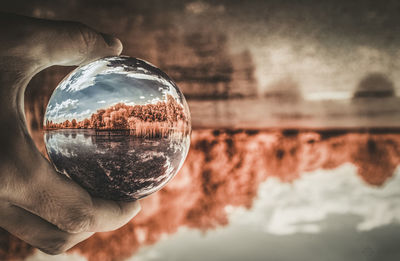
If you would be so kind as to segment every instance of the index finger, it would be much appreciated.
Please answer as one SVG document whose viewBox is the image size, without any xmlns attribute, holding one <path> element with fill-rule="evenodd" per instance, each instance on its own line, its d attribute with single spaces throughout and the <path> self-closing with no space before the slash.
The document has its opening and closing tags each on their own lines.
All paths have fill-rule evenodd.
<svg viewBox="0 0 400 261">
<path fill-rule="evenodd" d="M 62 230 L 72 233 L 85 232 L 100 232 L 114 230 L 122 226 L 131 220 L 140 211 L 140 205 L 138 201 L 130 202 L 119 202 L 92 197 L 89 193 L 69 178 L 56 172 L 50 164 L 45 159 L 40 156 L 41 160 L 31 164 L 31 166 L 36 166 L 29 178 L 18 178 L 9 184 L 8 189 L 12 192 L 8 194 L 8 200 L 13 204 L 41 217 L 47 221 L 55 225 Z M 29 156 L 26 162 L 23 164 L 29 164 Z M 20 193 L 11 193 L 16 190 Z"/>
<path fill-rule="evenodd" d="M 8 113 L 3 112 L 3 122 L 7 119 L 10 124 L 2 127 L 2 134 L 1 142 L 9 146 L 0 151 L 2 153 L 1 172 L 5 174 L 1 186 L 0 197 L 30 212 L 39 216 L 63 230 L 69 232 L 77 232 L 88 231 L 95 232 L 112 230 L 118 228 L 127 222 L 140 210 L 139 202 L 122 203 L 91 197 L 88 192 L 71 180 L 57 173 L 47 160 L 40 154 L 28 133 L 22 111 L 23 105 L 23 90 L 26 85 L 26 79 L 23 81 L 7 74 L 8 78 L 12 79 L 12 83 L 18 87 L 6 93 L 4 103 Z M 31 73 L 55 64 L 68 65 L 81 64 L 94 59 L 110 55 L 117 55 L 122 51 L 122 46 L 119 40 L 102 35 L 90 28 L 78 23 L 49 21 L 12 15 L 8 15 L 5 20 L 11 19 L 11 26 L 25 37 L 8 35 L 8 55 L 16 56 L 27 53 L 31 56 L 35 69 L 25 73 Z M 3 86 L 11 83 L 2 81 Z M 12 43 L 18 43 L 16 48 Z M 20 67 L 17 72 L 21 74 Z"/>
</svg>

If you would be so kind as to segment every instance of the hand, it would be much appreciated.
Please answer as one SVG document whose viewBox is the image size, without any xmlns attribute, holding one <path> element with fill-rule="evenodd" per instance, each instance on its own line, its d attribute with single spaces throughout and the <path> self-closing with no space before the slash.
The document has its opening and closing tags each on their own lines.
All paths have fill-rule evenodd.
<svg viewBox="0 0 400 261">
<path fill-rule="evenodd" d="M 137 214 L 140 209 L 139 202 L 123 203 L 93 198 L 85 190 L 68 178 L 57 173 L 51 165 L 39 152 L 27 131 L 24 112 L 24 92 L 28 82 L 38 72 L 53 65 L 80 65 L 105 56 L 119 55 L 122 50 L 121 42 L 112 36 L 101 34 L 82 24 L 73 22 L 51 21 L 0 13 L 0 180 L 0 226 L 21 239 L 47 253 L 56 254 L 63 252 L 89 237 L 95 232 L 114 230 L 125 224 Z"/>
</svg>

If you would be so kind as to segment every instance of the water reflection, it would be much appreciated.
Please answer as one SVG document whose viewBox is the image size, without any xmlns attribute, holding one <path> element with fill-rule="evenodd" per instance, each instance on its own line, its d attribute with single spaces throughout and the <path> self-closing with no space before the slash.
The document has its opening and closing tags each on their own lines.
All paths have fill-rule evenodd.
<svg viewBox="0 0 400 261">
<path fill-rule="evenodd" d="M 189 144 L 189 137 L 180 133 L 173 133 L 169 136 L 153 137 L 130 135 L 130 130 L 108 131 L 98 134 L 99 130 L 87 129 L 61 129 L 46 131 L 44 136 L 48 154 L 57 170 L 61 173 L 65 173 L 88 190 L 93 195 L 103 198 L 105 193 L 108 198 L 124 200 L 146 196 L 165 184 L 180 167 L 186 155 Z"/>
<path fill-rule="evenodd" d="M 155 244 L 166 234 L 177 234 L 177 236 L 157 245 L 157 249 L 163 253 L 155 260 L 167 260 L 168 244 L 184 244 L 188 246 L 195 244 L 216 244 L 220 247 L 241 242 L 243 237 L 248 237 L 247 248 L 254 249 L 258 245 L 262 249 L 257 242 L 262 239 L 259 234 L 250 232 L 260 230 L 267 234 L 289 235 L 295 234 L 299 240 L 309 233 L 313 235 L 323 232 L 319 229 L 328 221 L 330 225 L 345 217 L 334 217 L 338 215 L 356 216 L 344 222 L 348 231 L 358 231 L 358 226 L 365 230 L 372 229 L 397 222 L 394 218 L 400 210 L 395 188 L 398 183 L 396 178 L 392 186 L 387 185 L 400 161 L 400 152 L 397 148 L 400 142 L 400 135 L 396 133 L 329 131 L 228 131 L 199 130 L 194 132 L 192 137 L 193 143 L 186 163 L 174 181 L 159 192 L 144 200 L 142 212 L 129 224 L 115 232 L 101 233 L 82 243 L 75 249 L 93 261 L 106 256 L 111 260 L 118 258 L 131 256 L 143 246 Z M 224 227 L 221 231 L 241 230 L 229 238 L 229 243 L 215 242 L 211 236 L 193 236 L 193 230 L 181 231 L 182 226 L 202 231 Z M 203 253 L 194 253 L 201 260 L 213 258 Z M 186 251 L 182 251 L 182 258 L 175 257 L 170 260 L 184 260 Z M 353 260 L 363 260 L 363 254 L 353 256 Z M 227 251 L 219 254 L 218 259 L 229 255 Z M 146 260 L 146 251 L 138 253 Z M 269 256 L 270 254 L 262 252 L 260 258 Z M 292 242 L 295 248 L 300 246 Z M 373 209 L 379 205 L 381 209 Z"/>
<path fill-rule="evenodd" d="M 197 130 L 192 133 L 192 144 L 187 160 L 178 175 L 166 187 L 142 201 L 142 210 L 136 218 L 117 231 L 96 234 L 70 251 L 84 256 L 89 260 L 116 260 L 137 257 L 141 260 L 187 260 L 188 255 L 193 256 L 192 260 L 215 260 L 210 252 L 205 250 L 217 247 L 222 250 L 218 254 L 219 259 L 239 260 L 246 255 L 263 260 L 267 257 L 276 260 L 294 260 L 294 256 L 313 259 L 308 253 L 315 255 L 322 252 L 334 260 L 396 260 L 384 249 L 391 249 L 396 241 L 400 218 L 400 200 L 397 189 L 400 184 L 400 176 L 395 174 L 400 163 L 400 133 L 394 130 L 379 130 L 373 131 L 351 130 L 300 131 L 294 130 Z M 92 145 L 91 136 L 77 134 L 75 139 L 85 139 Z M 13 240 L 12 248 L 26 247 L 25 243 Z M 272 251 L 283 246 L 288 247 L 297 251 Z M 183 244 L 186 248 L 176 252 L 177 245 Z M 151 256 L 157 250 L 158 258 Z M 165 236 L 169 235 L 168 240 L 161 240 Z M 208 232 L 201 235 L 197 231 Z M 303 249 L 316 249 L 310 252 Z M 2 244 L 3 250 L 8 244 Z M 29 253 L 29 248 L 24 253 Z"/>
</svg>

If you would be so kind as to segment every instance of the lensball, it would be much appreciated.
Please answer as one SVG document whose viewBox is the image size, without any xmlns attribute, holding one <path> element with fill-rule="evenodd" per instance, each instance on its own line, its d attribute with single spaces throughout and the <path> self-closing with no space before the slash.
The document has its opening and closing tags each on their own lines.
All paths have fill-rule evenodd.
<svg viewBox="0 0 400 261">
<path fill-rule="evenodd" d="M 48 157 L 58 172 L 66 175 L 86 189 L 93 196 L 112 200 L 125 201 L 140 199 L 160 189 L 176 174 L 183 164 L 189 149 L 191 128 L 190 113 L 185 98 L 177 86 L 164 72 L 143 60 L 123 56 L 100 59 L 74 70 L 57 86 L 49 101 L 44 118 L 44 136 Z"/>
</svg>

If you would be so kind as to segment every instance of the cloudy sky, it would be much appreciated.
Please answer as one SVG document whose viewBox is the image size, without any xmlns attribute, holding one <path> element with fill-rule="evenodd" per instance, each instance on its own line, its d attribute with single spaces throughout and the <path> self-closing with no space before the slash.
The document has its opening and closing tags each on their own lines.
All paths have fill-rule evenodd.
<svg viewBox="0 0 400 261">
<path fill-rule="evenodd" d="M 154 245 L 142 247 L 129 261 L 184 260 L 248 260 L 249 256 L 253 260 L 330 260 L 334 261 L 350 260 L 359 261 L 380 260 L 395 261 L 399 260 L 398 243 L 400 239 L 400 200 L 398 196 L 398 188 L 400 184 L 400 170 L 398 169 L 393 178 L 380 187 L 373 187 L 364 183 L 356 173 L 356 167 L 350 164 L 345 164 L 333 170 L 319 170 L 307 173 L 293 183 L 282 183 L 275 179 L 268 179 L 259 187 L 258 196 L 250 210 L 239 207 L 227 207 L 226 210 L 229 214 L 229 225 L 202 232 L 196 229 L 181 227 L 177 233 L 165 236 Z M 27 259 L 30 261 L 43 260 L 54 261 L 55 257 L 38 252 Z M 67 260 L 87 260 L 76 254 L 68 254 L 58 257 Z"/>
<path fill-rule="evenodd" d="M 292 184 L 282 183 L 277 180 L 269 179 L 260 186 L 258 197 L 250 210 L 229 207 L 225 210 L 230 213 L 230 222 L 228 226 L 205 232 L 182 227 L 175 235 L 167 236 L 154 245 L 144 248 L 128 261 L 180 260 L 250 260 L 315 260 L 385 260 L 392 261 L 399 260 L 400 254 L 396 251 L 400 233 L 400 200 L 398 196 L 398 187 L 400 183 L 399 171 L 396 172 L 395 177 L 380 188 L 368 186 L 357 176 L 355 167 L 349 163 L 333 170 L 319 170 L 306 174 Z"/>
<path fill-rule="evenodd" d="M 52 121 L 57 123 L 73 119 L 82 120 L 91 116 L 91 114 L 102 108 L 107 108 L 114 104 L 122 102 L 128 105 L 155 103 L 165 99 L 167 92 L 175 97 L 178 95 L 170 82 L 154 71 L 150 71 L 148 65 L 144 67 L 139 66 L 135 67 L 130 65 L 124 66 L 116 66 L 112 64 L 116 60 L 108 59 L 106 60 L 100 60 L 78 69 L 68 76 L 57 88 L 54 92 L 49 102 L 46 112 L 46 120 Z"/>
</svg>

